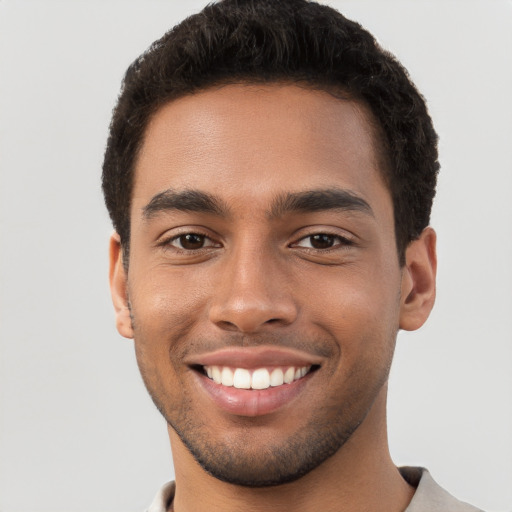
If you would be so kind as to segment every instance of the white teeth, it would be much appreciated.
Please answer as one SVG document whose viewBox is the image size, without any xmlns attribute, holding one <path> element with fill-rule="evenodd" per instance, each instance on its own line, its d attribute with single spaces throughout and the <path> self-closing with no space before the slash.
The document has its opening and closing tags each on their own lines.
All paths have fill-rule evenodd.
<svg viewBox="0 0 512 512">
<path fill-rule="evenodd" d="M 232 370 L 228 367 L 223 367 L 221 373 L 221 382 L 223 386 L 233 386 L 234 380 L 234 378 Z"/>
<path fill-rule="evenodd" d="M 285 384 L 289 384 L 305 376 L 310 370 L 312 366 L 276 368 L 270 371 L 266 368 L 259 368 L 251 371 L 243 368 L 239 368 L 233 369 L 229 367 L 211 366 L 204 366 L 205 374 L 216 383 L 228 387 L 234 387 L 240 389 L 250 389 L 261 390 L 279 386 Z"/>
<path fill-rule="evenodd" d="M 292 367 L 291 367 L 287 369 L 284 374 L 284 383 L 288 384 L 292 382 L 293 382 L 295 375 L 295 369 Z"/>
<path fill-rule="evenodd" d="M 219 367 L 215 366 L 213 366 L 212 369 L 212 377 L 215 383 L 220 384 L 221 384 L 222 379 L 221 378 L 221 371 Z"/>
<path fill-rule="evenodd" d="M 270 376 L 268 370 L 264 368 L 258 369 L 253 372 L 252 376 L 251 389 L 267 389 L 270 385 Z"/>
<path fill-rule="evenodd" d="M 247 369 L 237 368 L 234 373 L 233 386 L 239 389 L 251 389 L 251 377 L 250 373 Z"/>
<path fill-rule="evenodd" d="M 282 385 L 284 382 L 284 375 L 282 369 L 278 368 L 276 368 L 271 372 L 270 377 L 270 386 L 274 386 L 273 387 Z"/>
</svg>

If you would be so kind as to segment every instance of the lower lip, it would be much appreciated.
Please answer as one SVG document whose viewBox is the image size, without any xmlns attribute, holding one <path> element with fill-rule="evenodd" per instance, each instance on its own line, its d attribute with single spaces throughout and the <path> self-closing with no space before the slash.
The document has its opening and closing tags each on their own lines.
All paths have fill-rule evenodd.
<svg viewBox="0 0 512 512">
<path fill-rule="evenodd" d="M 250 417 L 261 416 L 274 412 L 292 401 L 304 388 L 312 373 L 309 373 L 300 379 L 289 384 L 284 384 L 280 386 L 272 387 L 262 390 L 248 390 L 225 386 L 216 383 L 205 375 L 197 373 L 198 379 L 201 387 L 207 394 L 212 401 L 221 409 L 229 413 L 240 416 L 248 416 Z"/>
</svg>

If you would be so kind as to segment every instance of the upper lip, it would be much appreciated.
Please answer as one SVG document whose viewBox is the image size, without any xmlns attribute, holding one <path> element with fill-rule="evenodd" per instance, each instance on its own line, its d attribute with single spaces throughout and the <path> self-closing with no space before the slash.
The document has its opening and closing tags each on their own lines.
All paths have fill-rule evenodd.
<svg viewBox="0 0 512 512">
<path fill-rule="evenodd" d="M 224 348 L 189 357 L 186 363 L 192 366 L 226 366 L 234 368 L 242 368 L 251 369 L 264 367 L 283 366 L 289 366 L 300 367 L 314 365 L 320 365 L 322 361 L 321 357 L 299 350 L 287 348 L 257 346 L 259 347 L 234 347 Z"/>
</svg>

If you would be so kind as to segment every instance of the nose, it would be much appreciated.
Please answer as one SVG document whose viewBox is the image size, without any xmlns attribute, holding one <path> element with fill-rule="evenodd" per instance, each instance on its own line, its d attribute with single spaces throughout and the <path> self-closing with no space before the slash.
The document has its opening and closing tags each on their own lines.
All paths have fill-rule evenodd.
<svg viewBox="0 0 512 512">
<path fill-rule="evenodd" d="M 221 270 L 217 276 L 215 289 L 209 312 L 210 320 L 223 330 L 235 331 L 245 333 L 258 333 L 270 328 L 289 325 L 297 319 L 298 307 L 293 299 L 292 288 L 286 267 L 286 262 L 279 261 L 279 257 L 257 249 L 259 248 L 241 248 L 223 261 Z"/>
</svg>

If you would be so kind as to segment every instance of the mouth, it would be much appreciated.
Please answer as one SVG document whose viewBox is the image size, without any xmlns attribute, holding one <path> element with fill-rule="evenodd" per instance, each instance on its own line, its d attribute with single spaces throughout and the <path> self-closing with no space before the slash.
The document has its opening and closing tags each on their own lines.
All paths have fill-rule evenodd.
<svg viewBox="0 0 512 512">
<path fill-rule="evenodd" d="M 208 365 L 200 368 L 203 374 L 205 375 L 216 384 L 226 387 L 232 387 L 237 389 L 252 390 L 263 390 L 273 387 L 278 387 L 290 384 L 301 379 L 311 372 L 318 369 L 319 365 L 309 365 L 297 367 L 293 366 L 274 367 L 269 368 L 265 367 L 252 369 L 242 368 L 234 368 L 226 366 Z"/>
<path fill-rule="evenodd" d="M 260 416 L 272 413 L 288 405 L 304 392 L 310 382 L 323 363 L 323 358 L 310 353 L 288 349 L 281 349 L 269 346 L 265 347 L 223 349 L 200 355 L 188 362 L 200 390 L 208 401 L 225 412 L 239 416 Z"/>
</svg>

